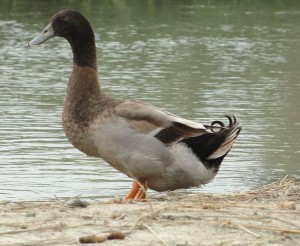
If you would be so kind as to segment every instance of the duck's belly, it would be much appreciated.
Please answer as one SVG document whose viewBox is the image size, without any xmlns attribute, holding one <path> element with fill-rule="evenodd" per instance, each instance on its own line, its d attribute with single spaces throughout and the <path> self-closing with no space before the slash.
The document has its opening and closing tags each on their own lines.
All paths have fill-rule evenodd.
<svg viewBox="0 0 300 246">
<path fill-rule="evenodd" d="M 127 121 L 121 118 L 115 118 L 114 121 L 108 122 L 104 124 L 96 124 L 92 126 L 93 130 L 93 139 L 98 151 L 99 156 L 115 168 L 129 176 L 136 179 L 146 179 L 152 176 L 159 176 L 172 161 L 168 150 L 162 142 L 152 136 L 140 133 L 139 133 L 128 125 Z"/>
<path fill-rule="evenodd" d="M 147 180 L 148 187 L 156 191 L 163 191 L 181 189 L 192 187 L 197 187 L 201 185 L 209 183 L 216 175 L 216 170 L 212 168 L 213 169 L 207 169 L 201 161 L 195 156 L 190 148 L 189 149 L 185 143 L 179 143 L 168 147 L 169 150 L 174 161 L 173 161 L 171 165 L 166 167 L 165 171 L 162 173 L 160 177 L 152 177 Z"/>
</svg>

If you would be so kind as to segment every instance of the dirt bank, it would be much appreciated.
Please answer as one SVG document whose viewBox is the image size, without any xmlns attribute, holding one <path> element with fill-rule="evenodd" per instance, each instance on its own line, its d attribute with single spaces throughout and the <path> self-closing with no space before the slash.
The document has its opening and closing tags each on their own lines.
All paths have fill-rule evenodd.
<svg viewBox="0 0 300 246">
<path fill-rule="evenodd" d="M 246 193 L 240 193 L 225 195 L 200 194 L 194 195 L 179 195 L 175 193 L 171 193 L 161 196 L 152 197 L 149 202 L 120 204 L 118 200 L 109 203 L 93 201 L 86 207 L 80 207 L 88 204 L 73 201 L 37 202 L 0 202 L 0 245 L 80 245 L 79 240 L 87 242 L 99 241 L 93 245 L 211 245 L 300 245 L 300 186 L 296 184 L 289 177 L 269 185 Z"/>
</svg>

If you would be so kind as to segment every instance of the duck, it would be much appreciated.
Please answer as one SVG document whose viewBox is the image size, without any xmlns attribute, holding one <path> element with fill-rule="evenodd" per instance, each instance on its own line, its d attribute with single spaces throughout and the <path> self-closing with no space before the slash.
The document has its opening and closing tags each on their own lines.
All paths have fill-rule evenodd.
<svg viewBox="0 0 300 246">
<path fill-rule="evenodd" d="M 101 158 L 110 165 L 133 180 L 132 187 L 124 200 L 147 200 L 147 188 L 159 192 L 199 187 L 212 181 L 218 172 L 222 161 L 229 152 L 241 130 L 238 119 L 232 115 L 224 115 L 228 120 L 227 124 L 220 120 L 214 121 L 210 124 L 203 124 L 190 120 L 181 117 L 142 101 L 131 99 L 117 99 L 105 93 L 101 88 L 98 76 L 98 67 L 94 32 L 88 20 L 79 11 L 71 9 L 56 12 L 42 32 L 29 42 L 29 46 L 39 45 L 54 37 L 60 37 L 66 39 L 70 44 L 73 55 L 73 69 L 69 78 L 62 116 L 62 124 L 66 137 L 71 144 L 86 155 Z"/>
</svg>

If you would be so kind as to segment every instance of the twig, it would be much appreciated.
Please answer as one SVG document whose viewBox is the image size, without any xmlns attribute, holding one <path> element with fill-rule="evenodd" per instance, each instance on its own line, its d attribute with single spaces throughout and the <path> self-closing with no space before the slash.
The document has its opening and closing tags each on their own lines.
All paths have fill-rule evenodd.
<svg viewBox="0 0 300 246">
<path fill-rule="evenodd" d="M 300 230 L 294 229 L 281 228 L 273 227 L 264 226 L 256 225 L 242 225 L 245 227 L 257 229 L 260 229 L 273 231 L 289 233 L 296 234 L 300 234 Z"/>
<path fill-rule="evenodd" d="M 283 185 L 282 184 L 288 177 L 288 175 L 286 175 L 280 182 L 279 180 L 279 185 Z"/>
<path fill-rule="evenodd" d="M 134 229 L 139 221 L 144 218 L 154 214 L 155 213 L 156 213 L 166 208 L 161 208 L 159 209 L 158 209 L 152 212 L 142 215 L 136 219 L 136 220 L 128 231 L 127 233 L 126 231 L 126 234 L 130 234 Z"/>
<path fill-rule="evenodd" d="M 66 199 L 65 202 L 66 202 L 72 199 L 80 197 L 85 193 L 81 193 L 79 194 L 74 196 Z"/>
<path fill-rule="evenodd" d="M 57 230 L 68 229 L 84 227 L 86 226 L 87 227 L 100 226 L 94 223 L 84 223 L 86 224 L 81 224 L 72 226 L 68 226 L 64 224 L 62 224 L 48 225 L 35 228 L 29 229 L 16 230 L 10 231 L 0 232 L 0 236 L 3 235 L 11 235 L 24 233 L 29 232 L 36 232 L 40 233 L 44 231 L 51 230 Z"/>
<path fill-rule="evenodd" d="M 148 229 L 154 236 L 156 236 L 163 245 L 168 246 L 168 244 L 154 231 L 151 227 L 144 223 L 142 225 Z"/>
<path fill-rule="evenodd" d="M 135 180 L 140 186 L 140 187 L 143 191 L 146 197 L 146 201 L 147 201 L 150 207 L 152 214 L 153 212 L 153 208 L 151 203 L 149 199 L 148 200 L 148 195 L 146 190 L 142 184 L 137 180 L 135 178 Z"/>
<path fill-rule="evenodd" d="M 256 238 L 260 238 L 261 236 L 253 232 L 241 225 L 238 225 L 239 228 L 252 235 L 256 237 Z"/>
<path fill-rule="evenodd" d="M 54 196 L 59 203 L 62 203 L 61 199 L 54 194 Z"/>
<path fill-rule="evenodd" d="M 66 202 L 73 199 L 77 198 L 83 195 L 83 193 L 81 193 L 72 197 L 70 197 L 64 200 L 64 202 Z M 57 200 L 61 203 L 63 203 L 63 201 L 58 197 L 54 194 L 54 196 L 56 199 Z"/>
</svg>

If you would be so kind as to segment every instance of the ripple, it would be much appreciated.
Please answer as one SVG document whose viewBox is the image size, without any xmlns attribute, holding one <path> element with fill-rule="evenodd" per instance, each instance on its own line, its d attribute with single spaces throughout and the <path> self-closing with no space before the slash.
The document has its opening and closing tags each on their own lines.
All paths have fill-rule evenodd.
<svg viewBox="0 0 300 246">
<path fill-rule="evenodd" d="M 222 14 L 215 15 L 215 11 L 223 13 L 221 5 L 185 5 L 178 9 L 170 8 L 179 17 L 174 25 L 174 20 L 167 15 L 145 21 L 137 12 L 132 21 L 129 17 L 122 23 L 115 24 L 108 16 L 93 16 L 97 42 L 100 80 L 106 92 L 120 98 L 138 98 L 182 116 L 201 122 L 209 123 L 217 119 L 224 120 L 223 114 L 235 114 L 241 122 L 242 131 L 234 147 L 224 161 L 220 171 L 214 181 L 203 187 L 183 192 L 196 192 L 203 191 L 219 193 L 249 190 L 288 175 L 300 180 L 299 161 L 300 157 L 299 122 L 298 104 L 299 98 L 299 46 L 300 32 L 298 27 L 293 24 L 298 11 L 263 11 L 267 18 L 259 19 L 259 24 L 249 24 L 249 18 L 261 17 L 257 11 L 241 11 L 239 22 L 235 21 L 237 14 L 226 10 L 226 17 Z M 7 20 L 0 16 L 0 43 L 2 50 L 0 57 L 0 115 L 1 119 L 0 130 L 0 199 L 21 200 L 55 199 L 54 194 L 59 197 L 70 197 L 83 193 L 84 197 L 103 199 L 117 195 L 125 195 L 130 187 L 131 180 L 108 165 L 100 159 L 85 156 L 69 144 L 64 135 L 61 124 L 61 114 L 68 78 L 72 68 L 71 51 L 68 42 L 57 38 L 35 48 L 28 48 L 26 44 L 42 26 L 36 23 L 28 26 L 29 13 L 23 12 L 24 20 L 17 16 Z M 274 21 L 274 16 L 280 16 L 280 21 Z M 46 11 L 39 10 L 39 16 Z M 212 8 L 214 12 L 208 12 Z"/>
</svg>

